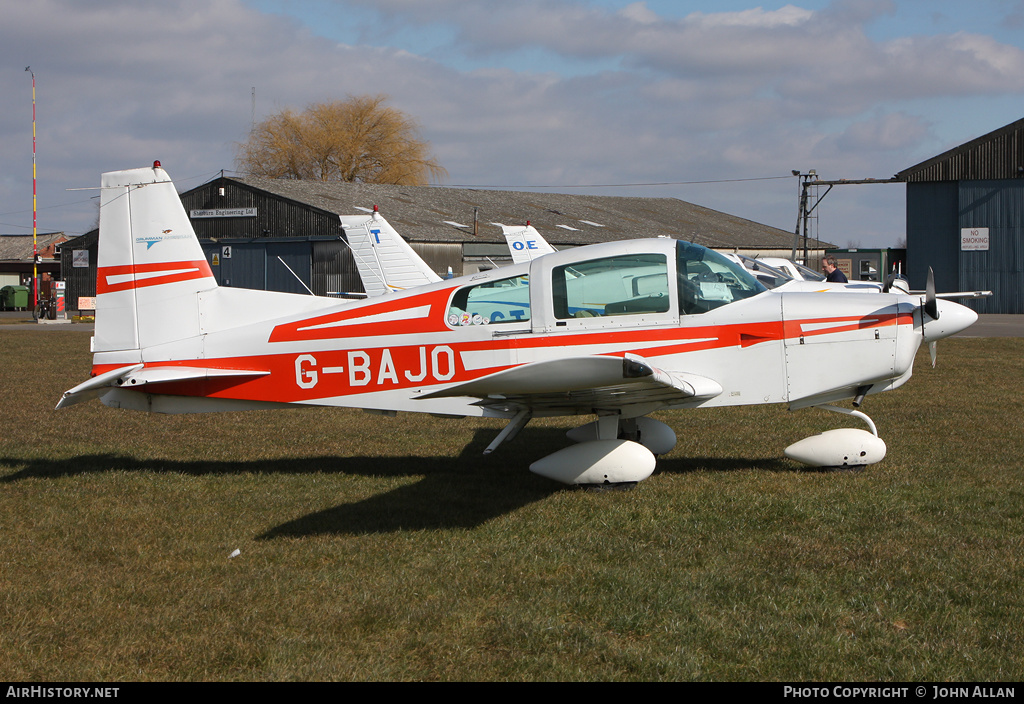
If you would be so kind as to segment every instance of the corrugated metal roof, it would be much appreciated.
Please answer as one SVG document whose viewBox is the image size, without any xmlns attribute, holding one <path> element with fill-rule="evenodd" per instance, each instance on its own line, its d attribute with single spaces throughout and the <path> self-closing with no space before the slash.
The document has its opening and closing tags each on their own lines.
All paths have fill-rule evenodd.
<svg viewBox="0 0 1024 704">
<path fill-rule="evenodd" d="M 970 141 L 896 174 L 897 179 L 909 182 L 934 182 L 968 180 L 994 180 L 1024 178 L 1024 118 Z"/>
<path fill-rule="evenodd" d="M 575 245 L 667 235 L 718 248 L 790 249 L 793 241 L 793 233 L 673 198 L 622 197 L 393 185 L 235 177 L 230 179 L 257 189 L 339 215 L 372 211 L 374 204 L 405 238 L 414 242 L 505 242 L 497 223 L 509 225 L 531 223 L 554 245 Z M 833 244 L 810 240 L 811 248 L 827 248 Z M 478 235 L 473 234 L 474 207 L 478 209 Z"/>
<path fill-rule="evenodd" d="M 26 261 L 31 262 L 33 258 L 33 235 L 6 235 L 0 234 L 0 261 Z M 37 251 L 45 257 L 52 258 L 52 246 L 65 242 L 67 238 L 63 232 L 55 233 L 41 233 L 36 236 Z"/>
</svg>

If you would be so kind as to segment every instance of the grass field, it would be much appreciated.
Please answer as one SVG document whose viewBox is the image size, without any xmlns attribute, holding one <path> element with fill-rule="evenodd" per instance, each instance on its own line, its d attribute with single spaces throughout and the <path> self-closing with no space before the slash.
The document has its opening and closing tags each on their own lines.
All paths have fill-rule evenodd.
<svg viewBox="0 0 1024 704">
<path fill-rule="evenodd" d="M 681 441 L 652 477 L 629 492 L 589 492 L 565 488 L 527 472 L 528 463 L 566 444 L 563 431 L 587 419 L 536 422 L 492 456 L 480 454 L 502 424 L 484 420 L 443 420 L 404 413 L 392 419 L 357 412 L 320 409 L 191 416 L 151 416 L 105 408 L 95 401 L 58 412 L 52 410 L 62 391 L 88 378 L 88 333 L 0 327 L 0 680 L 672 680 L 1019 681 L 1024 673 L 1024 487 L 1021 382 L 1024 378 L 1024 339 L 951 339 L 939 344 L 939 368 L 931 369 L 922 350 L 914 377 L 903 389 L 869 398 L 865 406 L 890 448 L 886 461 L 859 472 L 808 471 L 783 458 L 782 448 L 808 434 L 857 422 L 817 410 L 787 412 L 783 406 L 665 413 L 656 416 L 674 426 Z"/>
</svg>

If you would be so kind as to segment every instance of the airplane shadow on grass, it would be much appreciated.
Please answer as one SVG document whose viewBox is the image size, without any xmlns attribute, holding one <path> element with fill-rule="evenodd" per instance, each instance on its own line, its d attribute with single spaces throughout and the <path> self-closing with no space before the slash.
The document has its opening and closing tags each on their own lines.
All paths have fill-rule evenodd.
<svg viewBox="0 0 1024 704">
<path fill-rule="evenodd" d="M 276 526 L 258 536 L 260 540 L 330 534 L 354 535 L 430 529 L 471 528 L 569 488 L 528 472 L 528 464 L 569 444 L 561 428 L 539 428 L 524 432 L 518 439 L 485 456 L 482 451 L 494 437 L 493 429 L 477 429 L 472 441 L 457 456 L 381 457 L 306 457 L 234 462 L 144 459 L 108 454 L 79 456 L 61 460 L 29 460 L 0 456 L 0 470 L 21 468 L 0 478 L 0 484 L 31 478 L 58 478 L 111 471 L 169 473 L 197 476 L 247 474 L 339 474 L 370 477 L 422 477 L 418 482 L 408 484 L 364 500 L 314 512 Z M 659 459 L 656 473 L 724 472 L 753 469 L 768 471 L 796 471 L 793 464 L 780 459 L 753 459 L 733 457 L 684 457 Z"/>
</svg>

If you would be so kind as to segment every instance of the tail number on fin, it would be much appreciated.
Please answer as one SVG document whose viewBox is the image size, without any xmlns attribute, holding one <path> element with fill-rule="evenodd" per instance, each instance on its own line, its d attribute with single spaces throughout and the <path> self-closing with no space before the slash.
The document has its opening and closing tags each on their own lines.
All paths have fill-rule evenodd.
<svg viewBox="0 0 1024 704">
<path fill-rule="evenodd" d="M 429 373 L 435 381 L 447 381 L 452 379 L 456 372 L 455 354 L 451 347 L 443 345 L 431 348 L 428 356 L 427 347 L 418 347 L 411 357 L 408 351 L 399 355 L 399 361 L 409 363 L 397 366 L 391 350 L 386 348 L 373 355 L 364 350 L 355 350 L 345 353 L 346 364 L 337 366 L 322 366 L 312 353 L 296 356 L 294 364 L 296 385 L 303 389 L 312 389 L 320 382 L 320 375 L 343 374 L 347 371 L 349 387 L 367 386 L 375 382 L 377 386 L 399 386 L 403 377 L 406 382 L 418 383 L 424 380 Z"/>
</svg>

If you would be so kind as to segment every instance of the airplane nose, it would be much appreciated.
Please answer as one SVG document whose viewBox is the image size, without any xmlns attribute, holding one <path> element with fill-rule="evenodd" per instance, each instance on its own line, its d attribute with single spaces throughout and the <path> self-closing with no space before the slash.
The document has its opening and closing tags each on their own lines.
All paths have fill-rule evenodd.
<svg viewBox="0 0 1024 704">
<path fill-rule="evenodd" d="M 938 299 L 936 303 L 938 308 L 939 320 L 933 320 L 926 316 L 924 327 L 924 342 L 931 342 L 951 336 L 967 328 L 978 320 L 978 314 L 966 306 L 944 299 Z"/>
</svg>

